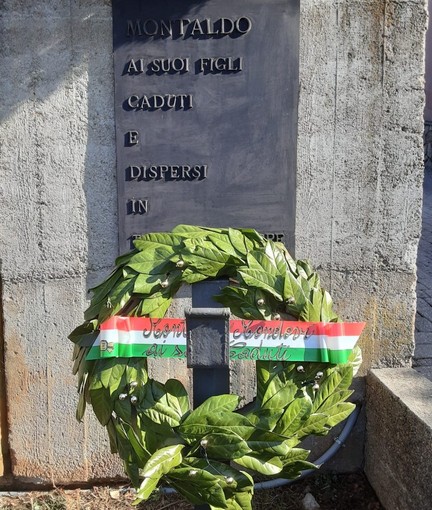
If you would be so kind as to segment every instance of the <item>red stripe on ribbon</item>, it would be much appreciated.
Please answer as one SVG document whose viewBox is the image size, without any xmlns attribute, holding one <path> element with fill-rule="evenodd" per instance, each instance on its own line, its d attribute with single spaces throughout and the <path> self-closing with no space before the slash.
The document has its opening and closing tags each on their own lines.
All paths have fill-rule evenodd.
<svg viewBox="0 0 432 510">
<path fill-rule="evenodd" d="M 333 323 L 315 322 L 293 321 L 264 321 L 232 320 L 230 323 L 230 333 L 237 332 L 246 331 L 254 332 L 260 329 L 264 333 L 269 333 L 269 330 L 277 330 L 282 334 L 296 330 L 296 333 L 305 334 L 308 336 L 319 335 L 331 337 L 352 336 L 360 336 L 364 328 L 366 323 Z"/>
<path fill-rule="evenodd" d="M 166 330 L 173 330 L 177 331 L 182 328 L 185 328 L 185 319 L 169 319 L 171 318 L 163 319 L 156 318 L 134 317 L 113 316 L 100 325 L 100 330 L 103 331 L 109 330 L 130 331 L 157 330 L 155 331 Z"/>
<path fill-rule="evenodd" d="M 238 320 L 230 320 L 230 332 L 235 333 L 250 332 L 254 333 L 258 331 L 263 334 L 269 334 L 271 330 L 276 331 L 281 334 L 289 333 L 304 334 L 308 336 L 317 335 L 332 337 L 339 337 L 346 336 L 359 337 L 365 326 L 365 322 L 335 323 L 292 321 Z M 131 331 L 146 331 L 151 330 L 155 331 L 178 332 L 185 329 L 185 319 L 180 319 L 166 318 L 162 319 L 138 317 L 131 317 L 113 316 L 100 325 L 100 331 L 108 330 Z"/>
</svg>

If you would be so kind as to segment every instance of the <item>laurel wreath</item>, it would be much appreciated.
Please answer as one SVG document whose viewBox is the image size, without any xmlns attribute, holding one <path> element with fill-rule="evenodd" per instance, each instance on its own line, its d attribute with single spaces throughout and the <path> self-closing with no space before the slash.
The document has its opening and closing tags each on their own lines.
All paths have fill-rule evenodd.
<svg viewBox="0 0 432 510">
<path fill-rule="evenodd" d="M 193 504 L 208 504 L 211 509 L 251 510 L 254 484 L 252 474 L 275 478 L 297 478 L 303 470 L 317 467 L 306 460 L 310 452 L 296 446 L 308 435 L 326 435 L 329 430 L 349 416 L 355 405 L 346 401 L 353 392 L 348 389 L 361 361 L 360 349 L 355 348 L 348 363 L 339 365 L 266 361 L 256 361 L 257 395 L 252 407 L 246 413 L 239 410 L 240 396 L 230 394 L 211 397 L 193 411 L 190 407 L 188 393 L 178 380 L 172 379 L 163 384 L 148 377 L 146 358 L 116 358 L 87 361 L 86 356 L 98 333 L 100 324 L 113 315 L 163 318 L 180 286 L 208 279 L 229 278 L 232 283 L 213 298 L 230 309 L 233 314 L 244 319 L 277 319 L 338 322 L 330 295 L 320 285 L 319 276 L 306 261 L 294 260 L 283 245 L 266 239 L 252 229 L 224 229 L 179 225 L 172 232 L 146 234 L 135 241 L 135 250 L 116 259 L 116 269 L 102 284 L 92 289 L 91 303 L 85 314 L 85 322 L 68 336 L 75 343 L 73 373 L 77 374 L 79 396 L 77 419 L 82 420 L 87 403 L 91 405 L 98 420 L 107 429 L 112 453 L 118 453 L 137 492 L 136 504 L 147 499 L 161 485 L 173 487 Z"/>
</svg>

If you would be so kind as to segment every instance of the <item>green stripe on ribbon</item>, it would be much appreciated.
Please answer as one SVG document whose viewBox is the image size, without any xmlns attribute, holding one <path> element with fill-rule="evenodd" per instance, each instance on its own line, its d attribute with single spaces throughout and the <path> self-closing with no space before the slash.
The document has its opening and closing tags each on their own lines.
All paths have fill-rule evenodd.
<svg viewBox="0 0 432 510">
<path fill-rule="evenodd" d="M 92 346 L 86 358 L 88 360 L 92 360 L 117 357 L 129 358 L 136 357 L 163 358 L 186 358 L 186 345 L 166 345 L 153 343 L 155 344 L 115 344 L 111 349 L 101 350 L 99 346 Z"/>
<path fill-rule="evenodd" d="M 296 348 L 280 346 L 278 347 L 234 347 L 230 348 L 230 359 L 235 360 L 257 360 L 290 361 L 319 362 L 336 364 L 341 363 L 346 363 L 351 352 L 351 349 L 343 350 L 332 350 L 313 348 Z M 179 359 L 186 358 L 186 345 L 140 344 L 115 344 L 108 350 L 101 350 L 99 346 L 95 346 L 91 348 L 86 359 L 91 360 L 118 357 L 128 358 L 137 357 L 162 358 L 175 358 Z"/>
</svg>

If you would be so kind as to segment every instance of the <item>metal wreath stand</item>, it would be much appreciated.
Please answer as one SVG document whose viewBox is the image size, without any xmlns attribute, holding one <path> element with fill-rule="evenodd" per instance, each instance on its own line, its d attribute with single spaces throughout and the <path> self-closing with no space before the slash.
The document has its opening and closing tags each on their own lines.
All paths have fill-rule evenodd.
<svg viewBox="0 0 432 510">
<path fill-rule="evenodd" d="M 185 312 L 186 318 L 187 342 L 187 366 L 193 370 L 193 398 L 194 408 L 198 406 L 211 396 L 230 393 L 229 346 L 229 324 L 230 310 L 223 307 L 211 298 L 229 282 L 215 280 L 200 282 L 192 285 L 192 307 Z M 321 456 L 314 463 L 319 466 L 330 460 L 343 445 L 355 425 L 361 408 L 357 405 L 354 411 L 348 418 L 339 436 L 334 439 L 334 444 Z M 281 478 L 255 484 L 255 490 L 269 489 L 289 484 L 295 481 Z M 209 510 L 209 505 L 195 505 L 196 510 Z M 301 477 L 311 474 L 314 470 L 303 470 Z M 170 488 L 163 488 L 162 490 L 165 494 L 176 492 Z"/>
</svg>

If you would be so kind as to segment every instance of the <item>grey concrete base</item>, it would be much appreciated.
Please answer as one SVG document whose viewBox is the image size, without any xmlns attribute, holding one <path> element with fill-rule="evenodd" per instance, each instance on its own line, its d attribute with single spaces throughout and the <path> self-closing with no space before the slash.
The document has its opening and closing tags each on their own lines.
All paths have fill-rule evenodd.
<svg viewBox="0 0 432 510">
<path fill-rule="evenodd" d="M 378 497 L 387 510 L 427 510 L 431 509 L 432 493 L 432 485 L 430 480 L 432 473 L 432 383 L 413 369 L 403 368 L 399 369 L 390 369 L 372 370 L 367 378 L 367 418 L 365 464 L 365 472 Z"/>
</svg>

